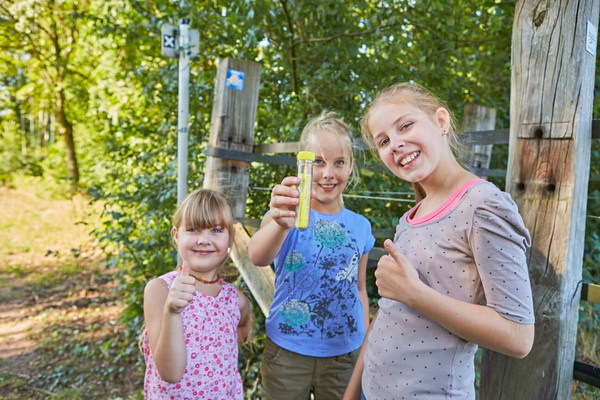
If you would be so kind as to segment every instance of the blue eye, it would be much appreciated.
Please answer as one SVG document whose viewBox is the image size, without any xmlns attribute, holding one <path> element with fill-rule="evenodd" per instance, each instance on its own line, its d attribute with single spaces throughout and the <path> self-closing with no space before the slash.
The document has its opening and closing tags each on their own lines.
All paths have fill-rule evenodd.
<svg viewBox="0 0 600 400">
<path fill-rule="evenodd" d="M 407 123 L 406 123 L 401 126 L 401 130 L 405 130 L 411 127 L 413 123 L 411 122 Z"/>
<path fill-rule="evenodd" d="M 389 143 L 389 139 L 387 138 L 386 138 L 382 140 L 378 143 L 378 147 L 383 147 L 387 144 Z"/>
</svg>

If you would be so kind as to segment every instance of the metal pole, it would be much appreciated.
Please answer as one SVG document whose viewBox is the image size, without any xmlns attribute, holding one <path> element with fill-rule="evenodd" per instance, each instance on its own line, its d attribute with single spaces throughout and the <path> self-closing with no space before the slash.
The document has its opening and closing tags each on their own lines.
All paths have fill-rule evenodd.
<svg viewBox="0 0 600 400">
<path fill-rule="evenodd" d="M 189 55 L 190 49 L 189 28 L 190 20 L 185 18 L 180 20 L 179 31 L 179 81 L 178 104 L 178 182 L 177 199 L 179 205 L 187 194 L 188 162 L 188 131 L 189 109 Z"/>
</svg>

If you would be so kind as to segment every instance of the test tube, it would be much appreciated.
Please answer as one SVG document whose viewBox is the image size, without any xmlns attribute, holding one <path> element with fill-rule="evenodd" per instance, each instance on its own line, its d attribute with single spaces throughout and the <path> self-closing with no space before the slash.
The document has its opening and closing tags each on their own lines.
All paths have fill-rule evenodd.
<svg viewBox="0 0 600 400">
<path fill-rule="evenodd" d="M 310 213 L 312 182 L 312 173 L 313 163 L 315 159 L 315 153 L 308 151 L 302 151 L 297 154 L 298 176 L 300 179 L 300 184 L 298 188 L 299 192 L 299 202 L 296 208 L 296 219 L 295 226 L 298 230 L 303 231 L 307 229 L 309 225 Z"/>
</svg>

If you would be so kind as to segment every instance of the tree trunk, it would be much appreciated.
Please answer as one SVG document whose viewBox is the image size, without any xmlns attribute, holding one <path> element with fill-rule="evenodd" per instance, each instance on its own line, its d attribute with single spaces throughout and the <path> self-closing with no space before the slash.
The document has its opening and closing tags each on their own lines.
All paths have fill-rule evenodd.
<svg viewBox="0 0 600 400">
<path fill-rule="evenodd" d="M 23 156 L 27 155 L 27 133 L 25 121 L 25 117 L 21 109 L 19 102 L 15 100 L 15 111 L 17 118 L 19 122 L 19 130 L 21 134 L 21 153 Z"/>
<path fill-rule="evenodd" d="M 40 110 L 38 114 L 38 125 L 36 145 L 36 150 L 41 151 L 44 145 L 45 141 L 46 132 L 47 126 L 47 116 L 46 111 Z"/>
<path fill-rule="evenodd" d="M 78 165 L 76 155 L 73 134 L 73 127 L 67 118 L 65 111 L 65 100 L 64 91 L 61 89 L 56 91 L 56 104 L 55 112 L 58 125 L 58 129 L 66 144 L 66 159 L 72 190 L 74 191 L 78 188 L 79 176 Z"/>
</svg>

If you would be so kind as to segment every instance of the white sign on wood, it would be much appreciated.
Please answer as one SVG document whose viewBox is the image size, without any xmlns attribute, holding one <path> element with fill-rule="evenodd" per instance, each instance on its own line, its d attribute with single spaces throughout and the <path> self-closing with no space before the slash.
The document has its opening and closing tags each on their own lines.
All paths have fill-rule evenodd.
<svg viewBox="0 0 600 400">
<path fill-rule="evenodd" d="M 597 34 L 598 32 L 597 27 L 595 27 L 592 23 L 588 21 L 587 23 L 586 46 L 586 51 L 590 53 L 590 54 L 594 56 L 596 55 L 597 41 Z"/>
</svg>

